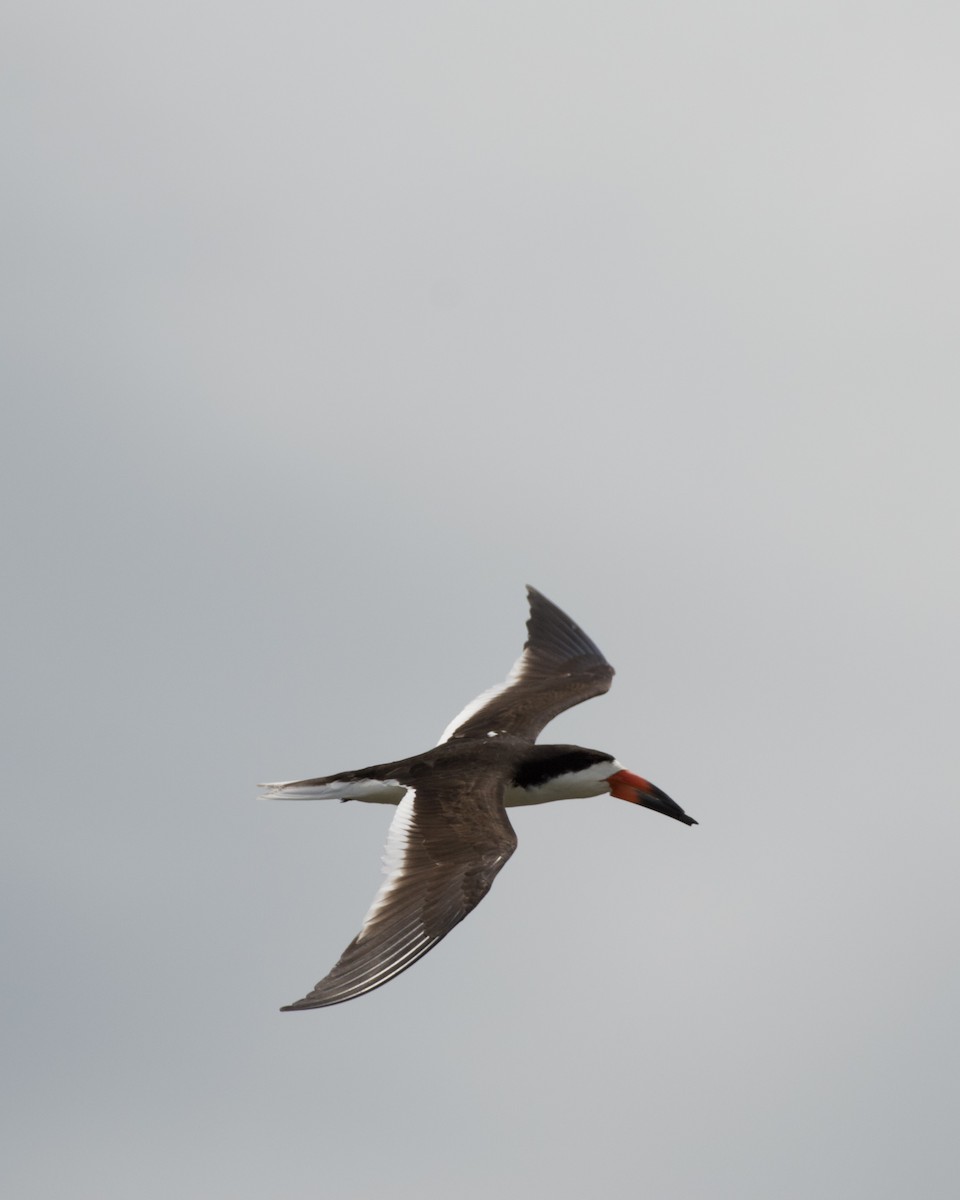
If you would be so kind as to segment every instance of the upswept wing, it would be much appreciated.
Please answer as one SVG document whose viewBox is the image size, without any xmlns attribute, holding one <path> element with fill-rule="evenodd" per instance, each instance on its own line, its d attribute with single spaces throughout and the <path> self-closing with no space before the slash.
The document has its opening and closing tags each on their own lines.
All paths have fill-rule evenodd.
<svg viewBox="0 0 960 1200">
<path fill-rule="evenodd" d="M 608 691 L 615 671 L 594 643 L 565 613 L 534 588 L 527 586 L 530 614 L 527 624 L 528 638 L 522 653 L 505 681 L 478 696 L 445 729 L 440 741 L 507 734 L 534 741 L 546 724 L 564 710 Z"/>
<path fill-rule="evenodd" d="M 502 804 L 504 780 L 499 770 L 459 784 L 436 776 L 408 790 L 391 824 L 384 859 L 386 879 L 367 914 L 361 930 L 326 977 L 305 997 L 282 1011 L 316 1008 L 341 1003 L 380 987 L 412 965 L 448 934 L 487 894 L 498 872 L 516 848 L 516 837 Z"/>
</svg>

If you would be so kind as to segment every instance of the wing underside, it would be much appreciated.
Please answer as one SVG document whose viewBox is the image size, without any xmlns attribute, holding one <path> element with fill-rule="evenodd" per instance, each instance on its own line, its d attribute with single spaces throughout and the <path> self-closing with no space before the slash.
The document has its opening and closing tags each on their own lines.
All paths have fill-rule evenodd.
<svg viewBox="0 0 960 1200">
<path fill-rule="evenodd" d="M 492 774 L 486 779 L 471 779 L 465 789 L 433 779 L 407 791 L 391 824 L 384 859 L 386 879 L 367 914 L 360 932 L 330 971 L 308 995 L 282 1011 L 322 1007 L 341 1003 L 380 987 L 412 965 L 448 934 L 487 894 L 495 877 L 516 847 L 516 838 L 502 805 L 503 778 Z"/>
</svg>

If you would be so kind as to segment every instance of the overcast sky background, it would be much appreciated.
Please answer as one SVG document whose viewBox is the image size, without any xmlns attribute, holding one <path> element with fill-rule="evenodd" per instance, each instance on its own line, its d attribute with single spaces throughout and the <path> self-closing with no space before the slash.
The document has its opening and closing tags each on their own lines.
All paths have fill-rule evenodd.
<svg viewBox="0 0 960 1200">
<path fill-rule="evenodd" d="M 2 163 L 4 696 L 2 1193 L 93 1200 L 539 1197 L 680 1200 L 879 1200 L 956 1195 L 960 1057 L 958 677 L 960 13 L 946 3 L 353 3 L 31 3 L 10 6 L 0 44 Z M 580 622 L 618 669 L 611 693 L 556 720 L 547 738 L 603 748 L 665 789 L 702 823 L 693 830 L 606 797 L 514 813 L 520 848 L 481 907 L 421 964 L 377 993 L 334 1009 L 280 1015 L 337 960 L 376 891 L 390 809 L 258 802 L 255 782 L 334 772 L 425 750 L 467 699 L 504 676 L 523 643 L 524 583 L 532 582 Z"/>
</svg>

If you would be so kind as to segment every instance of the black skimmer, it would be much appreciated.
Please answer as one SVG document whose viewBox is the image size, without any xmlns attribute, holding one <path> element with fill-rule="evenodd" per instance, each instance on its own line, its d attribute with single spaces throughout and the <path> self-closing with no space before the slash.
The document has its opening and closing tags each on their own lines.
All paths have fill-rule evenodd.
<svg viewBox="0 0 960 1200">
<path fill-rule="evenodd" d="M 610 754 L 573 745 L 535 745 L 535 739 L 546 724 L 564 710 L 608 690 L 615 672 L 591 639 L 553 603 L 532 587 L 527 587 L 530 611 L 525 648 L 505 681 L 478 696 L 450 723 L 435 748 L 409 758 L 325 777 L 264 785 L 270 798 L 355 800 L 399 806 L 390 826 L 384 858 L 386 878 L 357 935 L 328 974 L 304 997 L 281 1011 L 317 1008 L 345 1002 L 384 985 L 427 953 L 478 905 L 518 843 L 505 808 L 608 793 L 691 825 L 698 823 L 658 787 L 627 770 Z"/>
</svg>

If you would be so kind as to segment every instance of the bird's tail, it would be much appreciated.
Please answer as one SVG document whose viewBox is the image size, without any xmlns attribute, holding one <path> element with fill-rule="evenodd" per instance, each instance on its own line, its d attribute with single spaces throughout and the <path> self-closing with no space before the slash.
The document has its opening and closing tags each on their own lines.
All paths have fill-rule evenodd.
<svg viewBox="0 0 960 1200">
<path fill-rule="evenodd" d="M 357 800 L 371 803 L 398 804 L 406 792 L 406 788 L 394 780 L 385 781 L 371 778 L 350 778 L 326 777 L 315 779 L 268 783 L 257 785 L 267 790 L 261 796 L 266 799 L 301 800 Z"/>
</svg>

